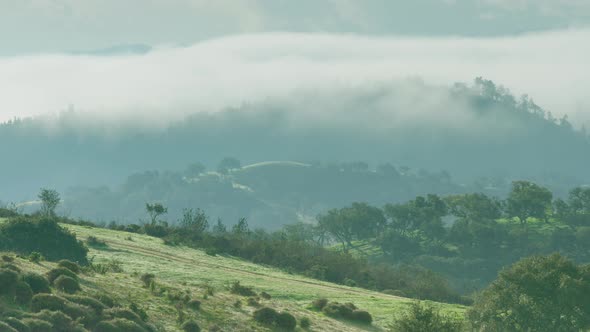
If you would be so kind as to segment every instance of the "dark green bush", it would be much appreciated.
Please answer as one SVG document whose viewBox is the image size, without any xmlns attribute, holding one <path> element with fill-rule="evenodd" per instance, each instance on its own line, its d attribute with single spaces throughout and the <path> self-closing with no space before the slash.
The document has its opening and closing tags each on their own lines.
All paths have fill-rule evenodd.
<svg viewBox="0 0 590 332">
<path fill-rule="evenodd" d="M 35 316 L 37 318 L 43 320 L 50 323 L 55 331 L 63 331 L 72 332 L 85 331 L 85 329 L 77 323 L 73 321 L 71 317 L 60 311 L 55 311 L 43 310 Z"/>
<path fill-rule="evenodd" d="M 93 297 L 95 298 L 103 304 L 110 308 L 112 308 L 118 305 L 118 304 L 113 298 L 108 295 L 104 293 L 100 292 L 101 293 L 94 294 Z"/>
<path fill-rule="evenodd" d="M 31 288 L 34 294 L 45 293 L 51 293 L 50 285 L 49 281 L 43 276 L 32 272 L 27 272 L 22 277 L 23 281 L 27 283 Z"/>
<path fill-rule="evenodd" d="M 25 318 L 24 320 L 23 318 L 23 323 L 27 325 L 29 327 L 30 331 L 31 332 L 45 332 L 52 331 L 53 326 L 50 323 L 43 320 L 32 318 Z"/>
<path fill-rule="evenodd" d="M 421 303 L 417 302 L 412 304 L 409 311 L 396 321 L 392 327 L 392 331 L 401 332 L 429 331 L 452 332 L 462 331 L 462 324 L 460 320 L 447 317 L 443 315 L 431 305 L 422 305 Z"/>
<path fill-rule="evenodd" d="M 249 297 L 247 300 L 247 305 L 252 307 L 256 307 L 260 306 L 259 299 L 255 297 Z"/>
<path fill-rule="evenodd" d="M 73 272 L 77 274 L 80 273 L 81 268 L 80 267 L 78 264 L 69 260 L 64 259 L 59 261 L 58 264 L 59 267 L 63 267 L 68 269 Z"/>
<path fill-rule="evenodd" d="M 353 309 L 349 306 L 336 302 L 329 302 L 322 310 L 323 313 L 330 317 L 337 318 L 341 318 L 350 319 L 352 316 Z"/>
<path fill-rule="evenodd" d="M 20 305 L 28 305 L 31 301 L 34 294 L 31 288 L 27 283 L 23 281 L 19 281 L 15 286 L 14 291 L 14 297 L 15 303 L 19 304 Z"/>
<path fill-rule="evenodd" d="M 19 331 L 15 329 L 11 326 L 8 324 L 1 321 L 0 322 L 0 332 L 19 332 Z"/>
<path fill-rule="evenodd" d="M 18 282 L 19 277 L 18 273 L 12 270 L 6 269 L 0 269 L 0 294 L 7 294 L 11 293 Z"/>
<path fill-rule="evenodd" d="M 10 263 L 14 261 L 14 257 L 7 255 L 2 255 L 1 258 L 3 262 L 5 262 Z"/>
<path fill-rule="evenodd" d="M 64 297 L 70 302 L 89 307 L 93 309 L 95 313 L 100 315 L 101 314 L 103 310 L 108 309 L 106 308 L 108 307 L 98 300 L 94 298 L 86 296 L 74 295 L 65 295 Z"/>
<path fill-rule="evenodd" d="M 292 330 L 296 328 L 297 322 L 294 316 L 286 312 L 281 312 L 276 318 L 276 319 L 275 323 L 277 327 L 287 330 Z"/>
<path fill-rule="evenodd" d="M 80 290 L 81 290 L 79 283 L 76 279 L 69 277 L 65 275 L 60 275 L 54 282 L 54 286 L 59 290 L 66 293 L 71 294 L 72 294 Z"/>
<path fill-rule="evenodd" d="M 26 217 L 16 217 L 0 225 L 0 234 L 7 240 L 0 244 L 0 249 L 11 250 L 26 255 L 36 251 L 49 260 L 54 260 L 67 259 L 85 264 L 87 263 L 87 254 L 88 250 L 81 242 L 76 239 L 75 235 L 66 229 L 61 227 L 56 221 L 50 218 Z"/>
<path fill-rule="evenodd" d="M 328 304 L 328 300 L 324 298 L 320 298 L 315 300 L 312 302 L 312 307 L 317 310 L 321 310 Z"/>
<path fill-rule="evenodd" d="M 103 248 L 108 246 L 104 240 L 101 240 L 94 236 L 89 236 L 86 240 L 86 244 L 90 247 L 99 248 Z"/>
<path fill-rule="evenodd" d="M 185 332 L 200 332 L 201 330 L 201 329 L 197 322 L 193 320 L 188 320 L 182 324 L 182 330 Z"/>
<path fill-rule="evenodd" d="M 306 329 L 307 329 L 311 326 L 311 322 L 309 318 L 305 317 L 302 317 L 300 320 L 300 324 L 301 328 Z"/>
<path fill-rule="evenodd" d="M 151 283 L 155 281 L 155 275 L 151 273 L 145 273 L 140 276 L 140 280 L 143 282 L 145 288 L 149 288 L 151 284 Z"/>
<path fill-rule="evenodd" d="M 6 323 L 19 332 L 28 332 L 30 331 L 29 327 L 20 320 L 14 317 L 9 317 L 2 320 Z"/>
<path fill-rule="evenodd" d="M 36 251 L 34 251 L 30 253 L 28 257 L 28 260 L 34 263 L 38 263 L 43 260 L 44 260 L 44 258 L 42 254 Z"/>
<path fill-rule="evenodd" d="M 366 324 L 371 324 L 373 320 L 373 319 L 370 313 L 366 311 L 360 310 L 354 310 L 352 313 L 351 320 L 361 323 Z"/>
<path fill-rule="evenodd" d="M 18 273 L 20 273 L 21 272 L 20 267 L 19 269 L 16 265 L 9 263 L 3 263 L 0 267 L 0 269 L 6 269 L 14 271 Z"/>
<path fill-rule="evenodd" d="M 271 295 L 263 291 L 263 292 L 260 293 L 260 296 L 264 299 L 269 300 L 267 299 L 271 299 Z"/>
<path fill-rule="evenodd" d="M 279 314 L 275 309 L 264 307 L 254 311 L 253 316 L 254 320 L 262 324 L 268 325 L 272 325 L 273 324 L 277 321 L 277 316 L 278 318 Z"/>
<path fill-rule="evenodd" d="M 33 312 L 38 312 L 44 309 L 55 311 L 62 311 L 66 308 L 67 304 L 67 300 L 59 296 L 50 294 L 45 294 L 41 293 L 43 294 L 38 294 L 33 296 L 31 304 L 31 308 Z"/>
<path fill-rule="evenodd" d="M 244 286 L 240 284 L 240 281 L 236 281 L 231 285 L 230 290 L 231 294 L 235 294 L 243 296 L 256 296 L 256 294 L 252 288 L 253 287 L 250 287 Z"/>
<path fill-rule="evenodd" d="M 201 301 L 200 301 L 196 299 L 193 299 L 187 302 L 187 307 L 192 309 L 195 310 L 199 310 L 201 305 Z"/>
<path fill-rule="evenodd" d="M 123 308 L 111 308 L 104 311 L 104 316 L 109 317 L 114 319 L 118 318 L 122 318 L 127 320 L 132 321 L 138 324 L 143 325 L 143 321 L 140 316 L 131 310 Z"/>
<path fill-rule="evenodd" d="M 55 281 L 58 277 L 63 275 L 77 280 L 79 278 L 78 277 L 75 273 L 68 269 L 63 267 L 57 267 L 47 272 L 47 279 L 48 279 L 50 283 L 54 283 Z"/>
<path fill-rule="evenodd" d="M 93 331 L 96 332 L 123 332 L 120 328 L 115 325 L 112 321 L 101 321 L 95 326 Z"/>
</svg>

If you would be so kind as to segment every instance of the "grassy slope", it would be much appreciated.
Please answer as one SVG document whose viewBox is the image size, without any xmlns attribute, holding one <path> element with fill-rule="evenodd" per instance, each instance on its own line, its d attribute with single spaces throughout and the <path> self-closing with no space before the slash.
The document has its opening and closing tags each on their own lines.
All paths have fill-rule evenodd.
<svg viewBox="0 0 590 332">
<path fill-rule="evenodd" d="M 201 251 L 183 247 L 166 246 L 161 239 L 104 229 L 65 225 L 82 240 L 91 235 L 108 242 L 108 249 L 91 249 L 88 257 L 94 257 L 94 263 L 102 263 L 114 260 L 119 261 L 124 269 L 123 273 L 98 274 L 84 278 L 89 281 L 88 286 L 106 290 L 124 301 L 130 300 L 144 304 L 152 321 L 157 322 L 170 331 L 178 330 L 176 322 L 177 311 L 165 298 L 153 296 L 148 290 L 142 287 L 137 275 L 148 272 L 155 274 L 160 283 L 183 290 L 187 290 L 196 298 L 202 298 L 206 284 L 212 285 L 216 290 L 215 295 L 202 300 L 202 310 L 194 316 L 204 328 L 217 324 L 225 331 L 243 331 L 247 325 L 253 330 L 266 330 L 252 321 L 251 312 L 255 309 L 247 306 L 244 298 L 229 293 L 225 288 L 230 282 L 238 280 L 244 285 L 253 286 L 257 292 L 265 291 L 272 295 L 272 300 L 262 300 L 263 305 L 292 312 L 298 319 L 305 316 L 310 317 L 314 331 L 380 331 L 392 321 L 394 316 L 402 313 L 411 300 L 369 291 L 332 284 L 290 274 L 233 258 L 207 255 Z M 373 314 L 375 322 L 373 327 L 356 326 L 349 323 L 331 319 L 319 313 L 307 309 L 310 302 L 321 296 L 337 302 L 351 302 Z M 460 306 L 443 304 L 442 311 L 462 314 L 464 308 Z M 238 299 L 242 299 L 244 303 L 242 309 L 236 309 L 231 305 Z"/>
</svg>

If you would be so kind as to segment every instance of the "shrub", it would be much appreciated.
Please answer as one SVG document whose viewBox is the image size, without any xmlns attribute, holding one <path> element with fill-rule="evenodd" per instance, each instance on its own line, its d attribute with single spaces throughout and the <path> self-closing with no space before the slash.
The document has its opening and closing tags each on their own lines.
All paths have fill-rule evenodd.
<svg viewBox="0 0 590 332">
<path fill-rule="evenodd" d="M 48 294 L 38 294 L 33 296 L 31 306 L 32 311 L 38 312 L 44 309 L 56 311 L 62 311 L 65 309 L 67 302 L 65 299 L 59 296 Z"/>
<path fill-rule="evenodd" d="M 80 273 L 80 266 L 76 263 L 69 260 L 64 260 L 66 259 L 58 261 L 58 265 L 59 267 L 63 267 L 68 269 L 73 272 L 77 274 Z"/>
<path fill-rule="evenodd" d="M 7 255 L 2 255 L 1 258 L 3 262 L 5 262 L 10 263 L 14 261 L 14 257 Z"/>
<path fill-rule="evenodd" d="M 95 312 L 97 314 L 101 314 L 103 310 L 107 309 L 107 306 L 98 300 L 94 298 L 86 296 L 72 295 L 66 295 L 65 298 L 69 301 L 74 303 L 92 308 Z"/>
<path fill-rule="evenodd" d="M 19 276 L 18 273 L 12 270 L 6 269 L 0 269 L 0 294 L 9 294 L 15 290 L 13 289 L 17 286 Z"/>
<path fill-rule="evenodd" d="M 200 301 L 196 299 L 191 299 L 193 300 L 188 301 L 187 306 L 188 307 L 191 309 L 195 310 L 199 310 L 201 305 L 201 301 Z"/>
<path fill-rule="evenodd" d="M 271 299 L 271 295 L 263 291 L 263 292 L 260 293 L 260 296 L 264 299 L 268 300 Z"/>
<path fill-rule="evenodd" d="M 60 275 L 54 282 L 55 287 L 59 290 L 69 294 L 73 294 L 81 289 L 78 281 L 77 280 L 67 276 L 63 275 Z"/>
<path fill-rule="evenodd" d="M 283 312 L 279 314 L 278 315 L 275 322 L 276 326 L 282 328 L 286 330 L 292 330 L 296 328 L 297 322 L 294 316 L 286 312 Z"/>
<path fill-rule="evenodd" d="M 94 332 L 122 332 L 122 330 L 118 327 L 111 321 L 100 321 L 94 328 Z"/>
<path fill-rule="evenodd" d="M 68 269 L 63 267 L 59 267 L 51 270 L 47 272 L 47 279 L 48 279 L 50 283 L 54 283 L 57 278 L 63 275 L 77 280 L 79 278 L 78 277 L 75 273 Z"/>
<path fill-rule="evenodd" d="M 18 331 L 8 324 L 0 321 L 0 332 L 20 332 Z"/>
<path fill-rule="evenodd" d="M 262 324 L 271 325 L 275 323 L 279 314 L 276 310 L 271 308 L 265 307 L 264 307 L 254 311 L 253 316 L 254 320 Z"/>
<path fill-rule="evenodd" d="M 19 269 L 16 265 L 9 263 L 5 263 L 1 265 L 0 268 L 5 269 L 11 270 L 16 272 L 19 273 L 21 272 L 20 267 Z"/>
<path fill-rule="evenodd" d="M 352 316 L 353 309 L 348 306 L 347 305 L 336 302 L 329 302 L 322 310 L 323 313 L 330 317 L 337 318 L 341 318 L 350 319 Z"/>
<path fill-rule="evenodd" d="M 31 288 L 27 283 L 23 281 L 19 281 L 15 286 L 14 291 L 14 295 L 15 303 L 19 304 L 20 305 L 26 305 L 30 303 L 34 294 Z"/>
<path fill-rule="evenodd" d="M 365 324 L 371 324 L 373 320 L 373 319 L 370 313 L 366 311 L 362 310 L 354 310 L 352 313 L 351 320 Z"/>
<path fill-rule="evenodd" d="M 88 236 L 88 237 L 86 240 L 86 244 L 90 247 L 99 248 L 103 248 L 108 246 L 106 242 L 103 240 L 101 240 L 94 236 Z"/>
<path fill-rule="evenodd" d="M 155 279 L 155 275 L 151 273 L 145 273 L 140 276 L 140 279 L 143 283 L 145 288 L 151 287 L 150 286 L 153 281 L 154 282 Z"/>
<path fill-rule="evenodd" d="M 128 309 L 120 308 L 111 308 L 104 311 L 104 315 L 108 317 L 115 318 L 121 318 L 135 322 L 141 325 L 143 324 L 143 321 L 139 315 L 132 311 Z"/>
<path fill-rule="evenodd" d="M 28 260 L 34 263 L 38 263 L 43 260 L 44 260 L 44 258 L 41 253 L 37 252 L 38 251 L 34 251 L 30 253 L 28 257 Z"/>
<path fill-rule="evenodd" d="M 462 330 L 462 325 L 461 321 L 444 316 L 431 305 L 422 305 L 418 302 L 411 304 L 410 310 L 394 323 L 391 331 L 407 332 L 422 331 L 456 332 Z"/>
<path fill-rule="evenodd" d="M 53 327 L 53 330 L 58 331 L 66 331 L 71 332 L 83 330 L 81 326 L 80 326 L 75 322 L 67 315 L 60 311 L 55 311 L 43 310 L 35 316 L 35 317 L 50 323 Z"/>
<path fill-rule="evenodd" d="M 343 284 L 350 287 L 356 287 L 357 285 L 356 281 L 353 281 L 355 280 L 349 278 L 345 278 L 343 281 Z"/>
<path fill-rule="evenodd" d="M 142 308 L 138 307 L 136 303 L 135 302 L 131 302 L 129 306 L 129 309 L 135 313 L 140 317 L 143 322 L 147 321 L 148 317 L 147 312 Z"/>
<path fill-rule="evenodd" d="M 23 323 L 27 325 L 29 327 L 30 331 L 31 332 L 44 332 L 51 331 L 53 327 L 50 323 L 43 320 L 38 319 L 34 318 L 25 318 L 24 320 L 23 318 Z"/>
<path fill-rule="evenodd" d="M 95 298 L 103 304 L 110 308 L 112 308 L 118 305 L 116 301 L 113 298 L 106 294 L 101 292 L 92 296 Z"/>
<path fill-rule="evenodd" d="M 230 290 L 231 293 L 243 296 L 256 296 L 256 294 L 252 288 L 253 287 L 250 287 L 244 286 L 240 284 L 240 281 L 236 281 L 231 285 Z"/>
<path fill-rule="evenodd" d="M 257 307 L 260 305 L 258 299 L 254 297 L 249 297 L 247 300 L 247 304 L 248 306 Z"/>
<path fill-rule="evenodd" d="M 201 330 L 201 329 L 197 322 L 193 320 L 188 320 L 182 324 L 182 330 L 185 332 L 200 332 Z"/>
<path fill-rule="evenodd" d="M 36 252 L 50 260 L 69 259 L 73 261 L 77 261 L 83 264 L 87 264 L 87 255 L 88 249 L 79 241 L 78 241 L 73 233 L 62 227 L 54 219 L 42 217 L 16 217 L 0 225 L 0 233 L 8 240 L 3 243 L 3 248 L 26 255 Z"/>
<path fill-rule="evenodd" d="M 4 322 L 9 325 L 14 329 L 19 332 L 28 332 L 30 331 L 29 327 L 20 320 L 16 318 L 12 317 L 7 317 L 9 318 L 4 319 Z"/>
<path fill-rule="evenodd" d="M 32 272 L 28 272 L 23 275 L 22 280 L 28 284 L 31 288 L 34 294 L 45 293 L 51 293 L 50 285 L 49 281 L 43 276 Z"/>
<path fill-rule="evenodd" d="M 311 322 L 309 318 L 305 317 L 304 317 L 300 319 L 300 324 L 301 328 L 307 329 L 311 326 Z"/>
<path fill-rule="evenodd" d="M 321 310 L 328 304 L 328 300 L 324 298 L 320 298 L 315 300 L 312 302 L 312 307 L 317 310 Z"/>
</svg>

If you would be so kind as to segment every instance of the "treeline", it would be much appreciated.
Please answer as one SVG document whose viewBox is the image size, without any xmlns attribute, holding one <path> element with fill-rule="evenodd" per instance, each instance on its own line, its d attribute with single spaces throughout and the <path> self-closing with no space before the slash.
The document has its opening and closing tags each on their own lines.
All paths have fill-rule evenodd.
<svg viewBox="0 0 590 332">
<path fill-rule="evenodd" d="M 507 198 L 502 200 L 479 193 L 446 196 L 442 197 L 435 195 L 419 196 L 405 203 L 397 204 L 387 204 L 382 209 L 362 203 L 355 203 L 348 207 L 331 210 L 319 217 L 315 235 L 318 240 L 339 243 L 344 253 L 353 250 L 362 254 L 367 246 L 379 248 L 382 255 L 372 255 L 375 259 L 395 264 L 412 262 L 451 277 L 456 285 L 466 291 L 474 290 L 485 285 L 495 277 L 500 268 L 529 255 L 560 252 L 580 262 L 588 262 L 590 257 L 590 187 L 579 187 L 571 190 L 567 199 L 553 199 L 553 195 L 548 189 L 528 181 L 515 181 Z"/>
</svg>

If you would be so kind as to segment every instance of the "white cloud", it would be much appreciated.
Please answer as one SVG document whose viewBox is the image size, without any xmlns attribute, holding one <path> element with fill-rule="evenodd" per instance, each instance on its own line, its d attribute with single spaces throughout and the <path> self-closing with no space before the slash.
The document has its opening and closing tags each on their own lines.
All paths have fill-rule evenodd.
<svg viewBox="0 0 590 332">
<path fill-rule="evenodd" d="M 175 119 L 195 110 L 212 110 L 273 97 L 287 96 L 298 90 L 317 91 L 362 88 L 381 82 L 388 82 L 411 77 L 421 77 L 428 83 L 449 85 L 456 81 L 470 81 L 477 76 L 483 76 L 506 86 L 518 94 L 528 93 L 542 106 L 555 114 L 572 113 L 575 118 L 590 117 L 580 105 L 588 105 L 587 88 L 590 84 L 590 66 L 587 60 L 590 56 L 590 29 L 561 31 L 507 38 L 483 39 L 453 38 L 373 38 L 350 35 L 285 34 L 279 33 L 230 37 L 212 40 L 184 48 L 161 48 L 142 56 L 93 57 L 87 56 L 45 55 L 0 58 L 0 119 L 54 112 L 73 104 L 76 109 L 108 118 L 117 118 L 141 114 L 144 119 Z"/>
</svg>

